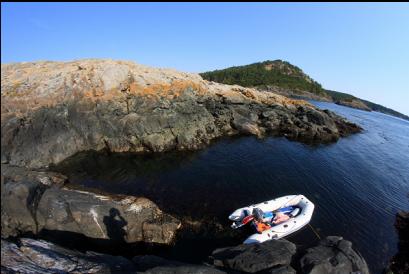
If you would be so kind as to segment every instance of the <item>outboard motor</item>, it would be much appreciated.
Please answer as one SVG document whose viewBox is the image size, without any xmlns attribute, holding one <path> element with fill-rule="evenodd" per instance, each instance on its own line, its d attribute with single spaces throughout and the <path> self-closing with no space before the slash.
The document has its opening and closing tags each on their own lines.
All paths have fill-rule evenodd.
<svg viewBox="0 0 409 274">
<path fill-rule="evenodd" d="M 259 208 L 254 208 L 252 212 L 252 214 L 256 220 L 261 221 L 263 220 L 263 214 L 264 214 L 262 210 Z"/>
</svg>

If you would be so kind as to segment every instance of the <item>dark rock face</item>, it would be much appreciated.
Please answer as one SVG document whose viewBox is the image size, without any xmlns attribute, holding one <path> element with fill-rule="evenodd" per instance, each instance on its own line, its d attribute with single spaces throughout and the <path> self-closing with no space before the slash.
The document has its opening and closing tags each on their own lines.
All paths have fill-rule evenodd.
<svg viewBox="0 0 409 274">
<path fill-rule="evenodd" d="M 1 273 L 24 273 L 22 274 L 35 273 L 153 273 L 157 274 L 190 273 L 214 274 L 227 273 L 210 266 L 189 264 L 168 260 L 154 256 L 141 256 L 135 257 L 132 261 L 120 256 L 115 256 L 88 251 L 84 253 L 64 248 L 55 244 L 42 240 L 37 240 L 26 238 L 22 238 L 16 243 L 1 239 Z"/>
<path fill-rule="evenodd" d="M 166 274 L 181 273 L 193 273 L 208 274 L 212 274 L 227 273 L 211 266 L 188 264 L 180 262 L 168 260 L 163 258 L 151 255 L 146 255 L 144 256 L 137 256 L 132 259 L 136 266 L 138 273 Z"/>
<path fill-rule="evenodd" d="M 301 258 L 301 265 L 303 273 L 318 274 L 333 274 L 352 273 L 369 274 L 369 271 L 366 262 L 360 254 L 352 249 L 352 243 L 343 239 L 342 237 L 334 236 L 330 236 L 320 242 L 318 246 L 307 249 L 307 253 Z"/>
<path fill-rule="evenodd" d="M 29 181 L 35 183 L 39 183 L 43 185 L 50 186 L 54 185 L 57 186 L 63 186 L 67 181 L 67 177 L 59 173 L 48 171 L 40 171 L 30 170 L 23 167 L 12 166 L 4 164 L 1 164 L 1 174 L 6 180 L 11 181 L 22 181 L 27 182 Z"/>
<path fill-rule="evenodd" d="M 262 273 L 271 274 L 296 274 L 296 271 L 290 266 L 283 266 L 275 268 L 274 268 Z"/>
<path fill-rule="evenodd" d="M 349 135 L 353 133 L 357 133 L 361 131 L 363 129 L 361 128 L 355 124 L 350 122 L 345 119 L 340 117 L 333 112 L 332 112 L 328 110 L 324 110 L 324 111 L 326 114 L 334 119 L 336 126 L 341 137 L 344 137 Z"/>
<path fill-rule="evenodd" d="M 150 242 L 168 244 L 174 238 L 176 230 L 180 227 L 180 222 L 174 218 L 161 212 L 154 203 L 149 200 L 144 198 L 126 197 L 121 197 L 118 199 L 86 192 L 82 192 L 65 189 L 57 189 L 53 188 L 47 190 L 43 195 L 38 208 L 38 222 L 42 224 L 44 229 L 51 230 L 67 231 L 80 233 L 88 237 L 102 239 L 109 239 L 119 242 Z"/>
<path fill-rule="evenodd" d="M 402 211 L 396 214 L 395 228 L 398 233 L 399 240 L 398 247 L 398 252 L 391 260 L 388 271 L 390 271 L 394 274 L 402 274 L 409 273 L 409 212 Z"/>
<path fill-rule="evenodd" d="M 181 224 L 179 220 L 161 211 L 154 203 L 147 199 L 121 195 L 113 196 L 101 195 L 89 192 L 70 189 L 58 186 L 49 186 L 37 181 L 13 181 L 8 177 L 2 176 L 1 191 L 1 207 L 2 237 L 17 236 L 25 232 L 37 234 L 44 230 L 78 233 L 90 238 L 99 239 L 106 239 L 116 243 L 132 243 L 139 242 L 163 244 L 171 244 Z M 7 166 L 3 164 L 2 169 L 6 170 Z"/>
<path fill-rule="evenodd" d="M 39 229 L 36 214 L 39 200 L 46 188 L 45 186 L 39 183 L 33 182 L 10 183 L 1 181 L 1 225 L 2 229 L 1 231 L 2 237 L 16 236 L 21 232 L 31 232 L 35 234 L 38 233 Z"/>
<path fill-rule="evenodd" d="M 243 245 L 218 249 L 214 251 L 211 257 L 213 264 L 190 264 L 178 261 L 174 261 L 151 255 L 137 256 L 130 260 L 120 256 L 113 256 L 89 251 L 83 252 L 74 251 L 43 240 L 37 240 L 26 238 L 21 238 L 16 243 L 1 239 L 1 261 L 2 273 L 143 273 L 167 274 L 180 273 L 199 273 L 206 274 L 233 273 L 292 274 L 297 273 L 290 265 L 292 256 L 295 252 L 295 245 L 285 240 L 268 241 L 261 244 Z M 351 249 L 350 242 L 344 240 L 340 237 L 333 236 L 321 241 L 319 245 L 308 250 L 307 254 L 301 260 L 302 269 L 300 273 L 310 273 L 365 274 L 369 273 L 364 260 Z M 306 260 L 308 264 L 307 269 L 305 264 Z"/>
<path fill-rule="evenodd" d="M 306 142 L 326 142 L 335 141 L 340 137 L 360 130 L 355 124 L 348 124 L 338 116 L 302 106 L 292 109 L 281 107 L 272 108 L 266 105 L 252 103 L 231 105 L 216 97 L 206 99 L 205 105 L 200 104 L 200 98 L 188 97 L 171 100 L 152 102 L 144 98 L 136 98 L 128 99 L 128 106 L 117 102 L 105 102 L 97 105 L 81 102 L 73 102 L 50 109 L 42 109 L 32 114 L 23 122 L 18 119 L 11 119 L 2 125 L 2 140 L 4 144 L 2 152 L 4 158 L 12 164 L 33 167 L 40 167 L 59 162 L 77 152 L 92 149 L 99 150 L 104 148 L 112 151 L 155 152 L 201 148 L 213 139 L 224 135 L 243 134 L 260 136 L 271 133 Z M 262 114 L 272 110 L 272 115 L 258 119 Z M 40 137 L 32 139 L 32 135 Z M 187 88 L 186 92 L 193 92 Z"/>
<path fill-rule="evenodd" d="M 135 265 L 129 260 L 119 256 L 114 256 L 92 252 L 83 253 L 67 249 L 43 240 L 35 240 L 27 238 L 21 238 L 17 244 L 1 239 L 1 272 L 4 273 L 126 273 L 135 273 Z"/>
<path fill-rule="evenodd" d="M 264 270 L 269 270 L 269 273 L 288 273 L 282 271 L 287 271 L 291 273 L 291 267 L 286 268 L 290 264 L 292 255 L 296 253 L 296 248 L 294 244 L 286 240 L 276 240 L 272 241 L 268 241 L 260 244 L 252 244 L 246 245 L 244 244 L 233 247 L 222 248 L 214 250 L 211 256 L 214 260 L 213 264 L 216 266 L 234 270 L 252 273 Z"/>
</svg>

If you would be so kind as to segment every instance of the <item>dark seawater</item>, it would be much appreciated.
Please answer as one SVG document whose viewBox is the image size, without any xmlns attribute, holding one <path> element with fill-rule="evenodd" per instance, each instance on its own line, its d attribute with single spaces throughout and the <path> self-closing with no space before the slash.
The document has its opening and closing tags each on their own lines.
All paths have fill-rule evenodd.
<svg viewBox="0 0 409 274">
<path fill-rule="evenodd" d="M 225 242 L 220 231 L 231 231 L 227 217 L 235 208 L 289 194 L 303 194 L 315 203 L 316 207 L 311 223 L 321 237 L 332 235 L 340 235 L 353 242 L 354 246 L 366 259 L 373 273 L 380 273 L 396 250 L 397 238 L 393 225 L 396 212 L 401 209 L 409 211 L 409 122 L 401 119 L 375 112 L 366 112 L 329 103 L 314 102 L 318 107 L 332 110 L 365 128 L 362 133 L 341 139 L 335 144 L 311 146 L 278 138 L 259 139 L 252 137 L 244 137 L 219 140 L 204 150 L 193 152 L 174 152 L 156 155 L 139 156 L 126 154 L 81 153 L 61 164 L 57 169 L 67 174 L 74 187 L 96 188 L 107 192 L 149 197 L 165 211 L 178 216 L 188 216 L 194 220 L 211 220 L 220 224 L 213 241 L 209 236 L 198 235 L 196 243 L 194 234 L 186 241 L 181 240 L 171 252 L 171 257 L 188 261 L 202 261 L 215 248 L 227 244 L 238 244 L 245 239 L 239 235 Z M 299 246 L 307 246 L 318 240 L 310 228 L 306 227 L 288 238 Z"/>
</svg>

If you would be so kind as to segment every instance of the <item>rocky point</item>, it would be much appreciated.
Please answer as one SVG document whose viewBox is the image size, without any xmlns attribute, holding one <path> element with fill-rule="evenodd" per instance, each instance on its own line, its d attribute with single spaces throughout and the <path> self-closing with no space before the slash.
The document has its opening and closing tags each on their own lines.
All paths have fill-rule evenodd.
<svg viewBox="0 0 409 274">
<path fill-rule="evenodd" d="M 184 73 L 169 69 L 153 68 L 126 61 L 88 59 L 69 62 L 45 62 L 1 64 L 1 211 L 2 239 L 2 273 L 45 273 L 86 272 L 90 273 L 120 271 L 155 273 L 174 273 L 180 271 L 205 273 L 244 272 L 295 273 L 290 263 L 295 250 L 294 245 L 286 241 L 276 241 L 260 246 L 241 246 L 217 250 L 212 253 L 213 265 L 189 265 L 153 257 L 126 258 L 89 252 L 83 253 L 67 249 L 45 241 L 20 237 L 27 235 L 38 236 L 45 232 L 60 233 L 66 237 L 70 235 L 81 235 L 89 239 L 105 240 L 117 244 L 142 243 L 168 245 L 173 244 L 182 222 L 158 208 L 155 203 L 146 198 L 111 194 L 68 188 L 65 174 L 50 172 L 48 168 L 80 152 L 89 150 L 115 152 L 154 153 L 175 150 L 193 150 L 201 148 L 217 138 L 230 135 L 281 136 L 308 143 L 333 142 L 344 136 L 361 131 L 360 127 L 328 110 L 321 110 L 302 100 L 295 100 L 269 92 L 261 92 L 251 88 L 220 84 L 203 80 L 198 74 Z M 265 253 L 265 259 L 253 262 L 260 250 Z M 269 260 L 277 255 L 275 251 L 286 255 L 280 260 Z M 312 264 L 306 258 L 307 268 Z"/>
<path fill-rule="evenodd" d="M 323 111 L 302 100 L 295 100 L 272 93 L 258 91 L 254 89 L 215 83 L 203 80 L 199 75 L 180 72 L 168 69 L 152 68 L 125 61 L 101 60 L 81 60 L 70 62 L 47 62 L 2 64 L 1 75 L 1 158 L 3 163 L 34 168 L 44 167 L 58 162 L 80 151 L 106 149 L 116 152 L 158 152 L 172 150 L 195 149 L 202 147 L 217 137 L 236 134 L 248 134 L 260 136 L 271 134 L 279 135 L 306 142 L 323 142 L 336 141 L 339 137 L 360 131 L 360 127 L 329 111 Z"/>
</svg>

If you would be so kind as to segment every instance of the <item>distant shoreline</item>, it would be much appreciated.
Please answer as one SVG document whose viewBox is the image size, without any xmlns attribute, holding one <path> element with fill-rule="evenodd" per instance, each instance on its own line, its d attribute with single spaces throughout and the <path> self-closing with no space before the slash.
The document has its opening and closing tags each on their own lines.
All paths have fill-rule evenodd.
<svg viewBox="0 0 409 274">
<path fill-rule="evenodd" d="M 298 67 L 288 62 L 280 60 L 268 61 L 255 63 L 247 65 L 230 67 L 228 68 L 200 73 L 203 78 L 210 81 L 227 84 L 235 84 L 247 87 L 256 88 L 261 91 L 268 91 L 293 98 L 310 99 L 324 101 L 331 101 L 337 104 L 359 109 L 370 111 L 376 111 L 401 118 L 409 121 L 409 116 L 389 108 L 354 96 L 350 94 L 331 90 L 325 89 L 316 81 L 306 74 Z"/>
</svg>

